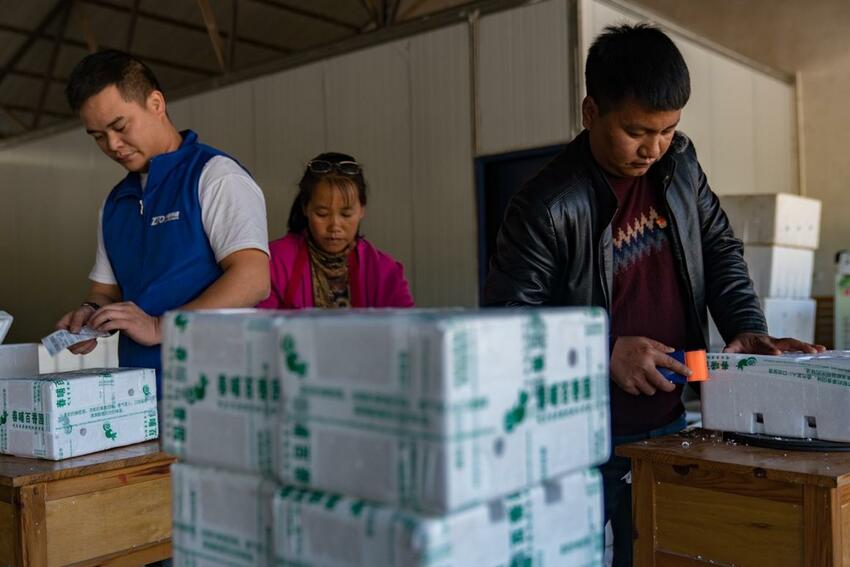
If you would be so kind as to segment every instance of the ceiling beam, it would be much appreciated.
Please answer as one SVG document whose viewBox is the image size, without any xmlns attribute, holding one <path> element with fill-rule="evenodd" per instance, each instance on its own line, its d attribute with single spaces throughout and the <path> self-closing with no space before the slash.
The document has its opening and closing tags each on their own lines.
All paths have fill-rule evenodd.
<svg viewBox="0 0 850 567">
<path fill-rule="evenodd" d="M 7 116 L 14 122 L 18 125 L 25 131 L 29 130 L 29 125 L 24 121 L 13 113 L 8 107 L 4 105 L 0 105 L 0 107 L 6 116 Z"/>
<path fill-rule="evenodd" d="M 390 0 L 390 4 L 389 17 L 388 25 L 391 25 L 397 21 L 397 17 L 401 2 L 401 0 Z"/>
<path fill-rule="evenodd" d="M 370 17 L 373 22 L 377 25 L 378 21 L 377 13 L 374 5 L 373 4 L 372 0 L 359 0 L 361 5 Z"/>
<path fill-rule="evenodd" d="M 179 63 L 138 53 L 133 54 L 146 62 L 156 64 L 160 66 L 209 77 L 215 75 L 215 71 L 209 69 L 196 66 Z M 28 30 L 0 22 L 0 31 L 4 31 L 26 35 L 31 34 L 30 30 Z M 64 38 L 63 44 L 88 50 L 88 47 L 86 43 L 68 38 Z M 45 40 L 54 40 L 55 34 L 44 32 L 38 33 L 38 39 Z M 101 47 L 107 48 L 112 46 L 105 45 Z"/>
<path fill-rule="evenodd" d="M 231 0 L 231 15 L 230 30 L 231 32 L 228 38 L 227 72 L 232 72 L 235 67 L 236 48 L 237 44 L 236 39 L 238 27 L 238 0 Z"/>
<path fill-rule="evenodd" d="M 136 25 L 138 18 L 138 12 L 140 0 L 134 0 L 131 12 L 127 38 L 125 45 L 125 52 L 130 53 L 135 34 Z"/>
<path fill-rule="evenodd" d="M 98 50 L 98 46 L 91 22 L 88 12 L 82 4 L 75 1 L 74 5 L 79 18 L 85 42 L 89 53 L 94 53 Z"/>
<path fill-rule="evenodd" d="M 37 105 L 37 110 L 33 118 L 32 125 L 33 130 L 39 126 L 43 113 L 51 82 L 51 78 L 54 72 L 59 52 L 66 33 L 73 2 L 66 2 L 64 10 L 60 17 L 56 35 L 54 41 L 50 56 L 44 75 Z"/>
<path fill-rule="evenodd" d="M 7 61 L 0 73 L 0 84 L 5 78 L 9 73 L 20 61 L 29 50 L 39 37 L 60 12 L 64 9 L 70 0 L 59 0 L 53 7 L 33 30 L 29 31 L 26 39 L 18 48 Z"/>
<path fill-rule="evenodd" d="M 359 33 L 360 29 L 358 26 L 322 13 L 283 3 L 279 0 L 253 0 L 254 2 L 271 7 L 296 15 L 322 22 L 349 30 L 349 31 Z"/>
<path fill-rule="evenodd" d="M 202 15 L 217 61 L 222 72 L 225 72 L 227 68 L 226 65 L 223 45 L 214 13 L 210 5 L 209 0 L 197 0 L 198 5 Z"/>
<path fill-rule="evenodd" d="M 32 114 L 36 113 L 38 109 L 35 107 L 17 104 L 4 103 L 4 107 L 7 109 L 15 112 Z M 62 119 L 75 119 L 76 115 L 65 112 L 60 112 L 47 109 L 43 109 L 43 115 L 45 116 Z"/>
<path fill-rule="evenodd" d="M 396 20 L 406 20 L 412 15 L 416 13 L 428 0 L 415 0 L 406 6 L 404 10 L 399 13 Z"/>
<path fill-rule="evenodd" d="M 207 34 L 209 30 L 204 26 L 198 25 L 155 13 L 142 10 L 136 10 L 137 17 L 173 26 L 180 29 Z M 292 49 L 255 39 L 244 37 L 237 37 L 236 40 L 244 44 L 268 50 L 282 54 L 292 53 Z M 104 0 L 77 0 L 77 1 L 102 8 L 125 14 L 130 14 L 132 10 L 123 6 Z M 226 37 L 227 33 L 222 32 Z"/>
<path fill-rule="evenodd" d="M 9 77 L 14 76 L 26 78 L 31 79 L 41 80 L 44 78 L 44 74 L 26 70 L 22 69 L 14 69 L 9 71 Z M 68 77 L 59 76 L 51 76 L 51 81 L 55 83 L 67 83 Z"/>
</svg>

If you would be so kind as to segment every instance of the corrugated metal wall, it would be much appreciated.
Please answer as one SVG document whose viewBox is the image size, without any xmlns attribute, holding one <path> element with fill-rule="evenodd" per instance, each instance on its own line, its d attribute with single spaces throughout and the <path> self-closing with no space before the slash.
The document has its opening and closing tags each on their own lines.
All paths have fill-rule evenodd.
<svg viewBox="0 0 850 567">
<path fill-rule="evenodd" d="M 574 105 L 572 44 L 576 39 L 569 36 L 570 6 L 566 0 L 557 0 L 537 4 L 481 18 L 479 29 L 479 53 L 476 70 L 478 82 L 479 117 L 478 126 L 478 155 L 495 154 L 562 143 L 571 138 L 574 126 Z"/>
<path fill-rule="evenodd" d="M 371 188 L 364 231 L 368 238 L 403 262 L 419 306 L 477 305 L 477 228 L 473 157 L 567 142 L 576 128 L 574 61 L 577 39 L 569 33 L 574 0 L 548 0 L 377 46 L 170 103 L 169 112 L 178 128 L 195 128 L 203 141 L 227 151 L 249 168 L 266 194 L 271 238 L 283 236 L 289 207 L 305 162 L 320 151 L 350 152 L 362 162 Z M 49 332 L 59 315 L 80 302 L 94 255 L 96 214 L 103 198 L 124 172 L 104 158 L 80 128 L 0 151 L 0 307 L 18 316 L 10 340 L 34 339 Z M 745 67 L 730 66 L 726 58 L 683 44 L 694 76 L 694 96 L 685 113 L 686 129 L 696 140 L 704 164 L 719 192 L 796 190 L 795 162 L 794 146 L 780 142 L 794 133 L 793 95 L 784 84 Z M 600 25 L 612 14 L 600 5 L 593 21 Z"/>
</svg>

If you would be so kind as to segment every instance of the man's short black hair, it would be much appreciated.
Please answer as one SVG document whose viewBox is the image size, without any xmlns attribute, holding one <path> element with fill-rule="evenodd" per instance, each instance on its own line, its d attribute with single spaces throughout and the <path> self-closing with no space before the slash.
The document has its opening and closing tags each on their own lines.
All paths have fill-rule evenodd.
<svg viewBox="0 0 850 567">
<path fill-rule="evenodd" d="M 608 26 L 593 42 L 588 53 L 585 70 L 587 95 L 593 98 L 602 114 L 630 98 L 654 111 L 667 111 L 683 109 L 690 96 L 690 80 L 687 66 L 679 50 L 670 38 L 659 29 L 647 24 Z"/>
<path fill-rule="evenodd" d="M 150 93 L 156 90 L 162 91 L 153 72 L 138 59 L 122 51 L 110 49 L 100 51 L 86 56 L 74 67 L 65 90 L 66 97 L 73 112 L 78 113 L 86 100 L 97 94 L 110 85 L 115 85 L 125 101 L 135 101 L 144 105 Z"/>
</svg>

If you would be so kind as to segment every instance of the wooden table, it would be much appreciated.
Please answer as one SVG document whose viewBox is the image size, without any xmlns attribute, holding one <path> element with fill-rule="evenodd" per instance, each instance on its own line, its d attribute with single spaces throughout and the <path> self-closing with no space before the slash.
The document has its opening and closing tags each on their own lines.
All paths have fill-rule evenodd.
<svg viewBox="0 0 850 567">
<path fill-rule="evenodd" d="M 827 566 L 850 565 L 850 453 L 799 452 L 758 448 L 724 441 L 719 433 L 698 429 L 679 434 L 617 447 L 616 454 L 632 459 L 634 566 L 696 566 L 705 565 L 768 566 Z"/>
<path fill-rule="evenodd" d="M 83 565 L 138 565 L 171 557 L 171 491 L 169 465 L 176 459 L 160 451 L 158 442 L 154 441 L 60 461 L 50 461 L 0 455 L 0 565 L 28 566 Z"/>
</svg>

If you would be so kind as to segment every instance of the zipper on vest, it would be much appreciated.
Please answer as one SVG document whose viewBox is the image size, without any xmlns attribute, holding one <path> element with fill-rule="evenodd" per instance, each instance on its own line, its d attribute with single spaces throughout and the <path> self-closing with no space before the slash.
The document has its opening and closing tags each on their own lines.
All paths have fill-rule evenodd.
<svg viewBox="0 0 850 567">
<path fill-rule="evenodd" d="M 143 216 L 144 214 L 144 206 L 143 199 L 139 199 L 140 215 Z"/>
</svg>

